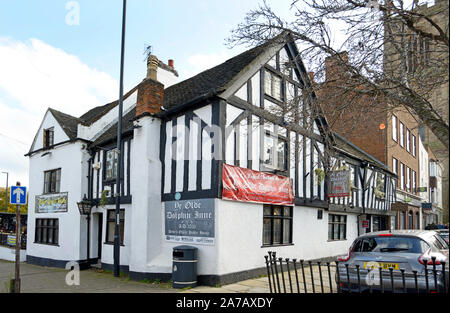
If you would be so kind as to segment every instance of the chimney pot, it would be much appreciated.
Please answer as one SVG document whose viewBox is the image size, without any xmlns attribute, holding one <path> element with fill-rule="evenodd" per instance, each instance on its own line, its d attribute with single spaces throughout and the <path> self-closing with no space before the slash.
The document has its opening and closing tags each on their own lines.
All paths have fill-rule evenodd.
<svg viewBox="0 0 450 313">
<path fill-rule="evenodd" d="M 172 68 L 174 68 L 174 60 L 173 59 L 169 59 L 168 61 L 168 65 Z"/>
<path fill-rule="evenodd" d="M 147 78 L 153 79 L 153 80 L 157 81 L 157 71 L 159 62 L 157 57 L 153 55 L 149 55 L 147 61 Z"/>
</svg>

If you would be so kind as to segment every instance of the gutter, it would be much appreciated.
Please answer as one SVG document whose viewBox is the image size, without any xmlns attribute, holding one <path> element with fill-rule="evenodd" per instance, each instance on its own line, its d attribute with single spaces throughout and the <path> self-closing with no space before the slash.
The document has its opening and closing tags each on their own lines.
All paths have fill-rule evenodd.
<svg viewBox="0 0 450 313">
<path fill-rule="evenodd" d="M 56 147 L 61 145 L 78 141 L 82 141 L 88 144 L 92 143 L 91 141 L 81 138 L 75 138 L 70 140 L 69 140 L 58 143 L 51 146 L 28 152 L 28 153 L 23 156 L 25 156 L 27 157 L 32 155 L 33 154 L 43 151 L 50 150 Z"/>
</svg>

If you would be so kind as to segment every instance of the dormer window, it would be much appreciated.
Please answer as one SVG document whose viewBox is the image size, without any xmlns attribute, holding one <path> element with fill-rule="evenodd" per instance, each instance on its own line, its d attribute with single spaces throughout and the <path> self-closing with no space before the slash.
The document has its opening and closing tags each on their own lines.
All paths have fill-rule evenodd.
<svg viewBox="0 0 450 313">
<path fill-rule="evenodd" d="M 44 128 L 43 139 L 43 146 L 44 148 L 49 147 L 54 145 L 54 129 L 52 126 L 51 128 L 45 129 Z"/>
</svg>

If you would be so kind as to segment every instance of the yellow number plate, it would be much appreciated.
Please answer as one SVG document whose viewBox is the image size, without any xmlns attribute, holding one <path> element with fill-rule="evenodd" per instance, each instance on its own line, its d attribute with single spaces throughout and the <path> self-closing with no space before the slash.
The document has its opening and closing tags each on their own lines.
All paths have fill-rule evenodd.
<svg viewBox="0 0 450 313">
<path fill-rule="evenodd" d="M 390 268 L 392 268 L 395 270 L 399 270 L 399 264 L 397 263 L 393 263 L 375 262 L 364 262 L 364 269 L 382 268 L 382 269 L 387 270 Z"/>
</svg>

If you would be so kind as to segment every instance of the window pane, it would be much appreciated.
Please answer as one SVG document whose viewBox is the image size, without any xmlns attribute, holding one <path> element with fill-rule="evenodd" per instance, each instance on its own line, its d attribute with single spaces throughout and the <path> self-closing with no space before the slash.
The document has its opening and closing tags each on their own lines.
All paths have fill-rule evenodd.
<svg viewBox="0 0 450 313">
<path fill-rule="evenodd" d="M 340 235 L 339 239 L 346 239 L 346 224 L 340 224 Z"/>
<path fill-rule="evenodd" d="M 280 244 L 281 242 L 281 219 L 273 219 L 274 228 L 273 237 L 273 243 L 276 244 Z"/>
<path fill-rule="evenodd" d="M 263 158 L 264 164 L 271 165 L 275 165 L 274 162 L 273 158 L 274 150 L 274 138 L 267 134 L 265 135 L 264 152 L 264 160 Z"/>
<path fill-rule="evenodd" d="M 284 219 L 283 222 L 283 243 L 291 243 L 290 237 L 291 229 L 291 220 L 289 219 Z"/>
<path fill-rule="evenodd" d="M 285 161 L 286 145 L 285 141 L 279 139 L 277 147 L 277 167 L 280 169 L 284 170 L 285 168 Z"/>
<path fill-rule="evenodd" d="M 272 75 L 273 80 L 272 81 L 272 96 L 275 98 L 280 100 L 281 98 L 281 78 L 275 75 Z"/>
<path fill-rule="evenodd" d="M 267 205 L 264 205 L 264 208 L 263 215 L 267 216 L 272 215 L 272 210 L 271 206 Z"/>
<path fill-rule="evenodd" d="M 397 118 L 394 116 L 392 116 L 392 131 L 393 131 L 392 135 L 394 140 L 397 141 Z"/>
<path fill-rule="evenodd" d="M 110 221 L 112 222 L 108 222 L 108 229 L 107 234 L 108 232 L 107 242 L 114 242 L 115 223 L 114 221 Z"/>
<path fill-rule="evenodd" d="M 292 216 L 291 213 L 291 207 L 284 207 L 283 210 L 284 210 L 283 212 L 283 216 Z"/>
<path fill-rule="evenodd" d="M 281 216 L 281 207 L 278 207 L 278 206 L 274 208 L 274 212 L 273 210 L 275 216 Z"/>
<path fill-rule="evenodd" d="M 331 223 L 329 223 L 328 226 L 328 239 L 331 240 L 333 239 L 333 226 L 332 228 L 333 224 Z"/>
<path fill-rule="evenodd" d="M 42 238 L 42 242 L 45 243 L 47 242 L 47 231 L 48 229 L 45 224 L 46 220 L 43 220 L 44 224 L 43 222 L 44 226 L 43 224 Z"/>
<path fill-rule="evenodd" d="M 270 245 L 271 243 L 271 219 L 267 218 L 263 219 L 263 244 L 266 245 Z"/>
<path fill-rule="evenodd" d="M 272 95 L 272 89 L 271 87 L 272 83 L 271 76 L 270 72 L 266 71 L 265 72 L 264 83 L 265 93 L 269 95 Z"/>
<path fill-rule="evenodd" d="M 60 192 L 60 185 L 61 175 L 61 171 L 60 169 L 56 171 L 56 183 L 55 192 Z"/>
<path fill-rule="evenodd" d="M 338 224 L 333 224 L 333 239 L 339 239 L 339 229 Z"/>
<path fill-rule="evenodd" d="M 124 221 L 121 221 L 120 224 L 120 243 L 123 244 L 124 242 Z"/>
<path fill-rule="evenodd" d="M 57 244 L 59 243 L 59 221 L 60 220 L 56 219 L 54 224 L 55 226 L 54 239 L 54 243 Z"/>
</svg>

